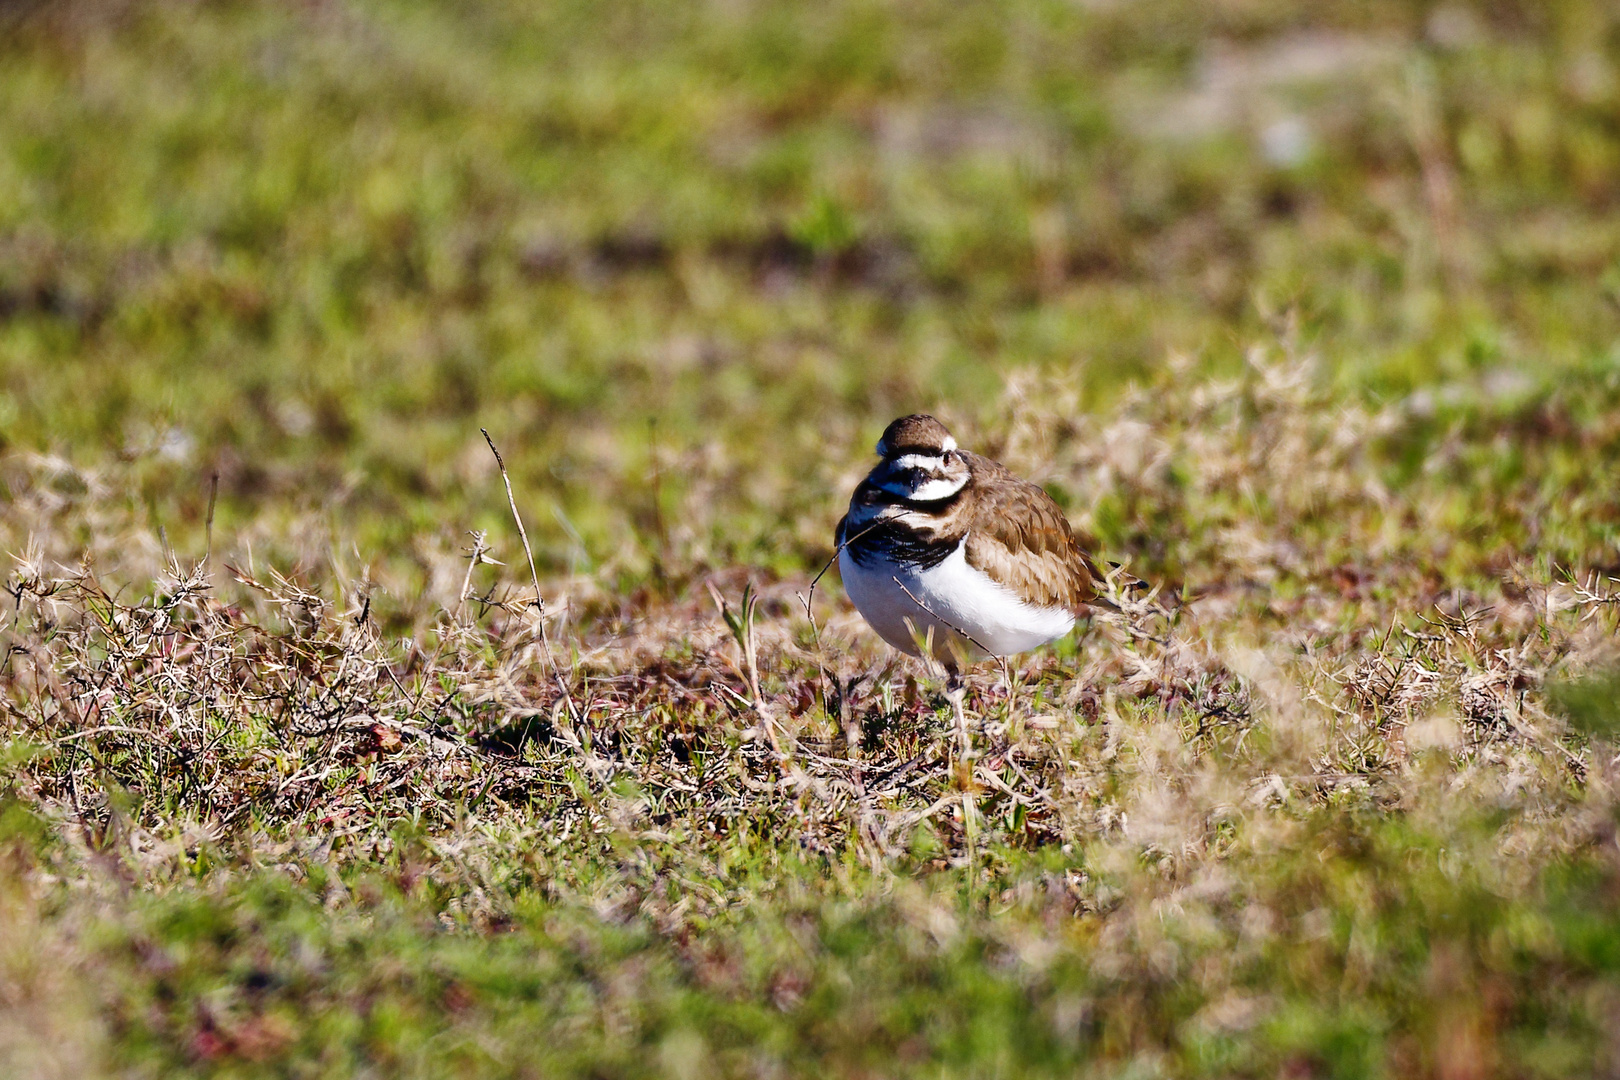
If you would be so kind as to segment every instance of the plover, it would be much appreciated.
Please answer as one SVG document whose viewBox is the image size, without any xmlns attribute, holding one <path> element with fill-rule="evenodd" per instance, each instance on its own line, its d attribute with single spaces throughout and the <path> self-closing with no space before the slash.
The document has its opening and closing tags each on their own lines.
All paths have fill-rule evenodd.
<svg viewBox="0 0 1620 1080">
<path fill-rule="evenodd" d="M 1098 595 L 1099 569 L 1078 543 L 1063 512 L 1043 489 L 1016 476 L 997 462 L 960 448 L 945 426 L 930 415 L 903 416 L 889 424 L 875 448 L 882 459 L 854 491 L 848 511 L 837 526 L 838 562 L 846 593 L 869 624 L 890 645 L 914 656 L 929 651 L 950 673 L 949 689 L 962 725 L 960 672 L 964 664 L 987 654 L 997 657 L 1027 651 L 1068 634 Z"/>
</svg>

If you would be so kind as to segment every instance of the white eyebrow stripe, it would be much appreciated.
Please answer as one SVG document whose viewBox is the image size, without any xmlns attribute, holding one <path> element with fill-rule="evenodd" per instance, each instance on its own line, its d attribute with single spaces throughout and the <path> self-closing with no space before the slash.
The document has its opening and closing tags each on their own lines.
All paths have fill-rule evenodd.
<svg viewBox="0 0 1620 1080">
<path fill-rule="evenodd" d="M 943 452 L 947 453 L 957 450 L 957 445 L 956 440 L 951 436 L 947 435 L 941 443 L 941 448 Z"/>
</svg>

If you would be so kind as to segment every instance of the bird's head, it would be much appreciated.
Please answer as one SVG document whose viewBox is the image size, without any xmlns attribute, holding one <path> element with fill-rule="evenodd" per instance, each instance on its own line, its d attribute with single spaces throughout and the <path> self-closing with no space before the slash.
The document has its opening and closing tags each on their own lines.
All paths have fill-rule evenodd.
<svg viewBox="0 0 1620 1080">
<path fill-rule="evenodd" d="M 970 474 L 969 465 L 947 428 L 936 418 L 922 413 L 898 418 L 888 425 L 876 446 L 876 451 L 883 459 L 874 469 L 870 478 L 875 485 L 892 494 L 911 502 L 935 502 L 953 497 L 967 484 Z"/>
</svg>

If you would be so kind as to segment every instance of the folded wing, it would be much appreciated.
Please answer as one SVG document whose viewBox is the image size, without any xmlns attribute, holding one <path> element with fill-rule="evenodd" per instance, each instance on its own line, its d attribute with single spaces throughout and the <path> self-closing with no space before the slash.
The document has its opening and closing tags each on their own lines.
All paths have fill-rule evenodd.
<svg viewBox="0 0 1620 1080">
<path fill-rule="evenodd" d="M 1097 582 L 1102 576 L 1088 554 L 1080 547 L 1062 510 L 1041 487 L 1019 479 L 993 461 L 975 456 L 974 469 L 997 473 L 996 483 L 983 486 L 983 495 L 967 533 L 966 560 L 1031 603 L 1048 607 L 1063 607 L 1077 614 L 1097 596 Z"/>
</svg>

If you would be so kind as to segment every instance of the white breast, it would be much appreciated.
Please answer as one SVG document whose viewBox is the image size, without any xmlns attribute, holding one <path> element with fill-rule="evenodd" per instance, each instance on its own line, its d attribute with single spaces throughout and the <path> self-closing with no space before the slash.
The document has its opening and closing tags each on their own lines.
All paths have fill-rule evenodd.
<svg viewBox="0 0 1620 1080">
<path fill-rule="evenodd" d="M 913 631 L 925 637 L 932 626 L 937 653 L 960 629 L 991 654 L 1000 656 L 1026 651 L 1067 634 L 1075 626 L 1075 614 L 1061 607 L 1041 607 L 1029 603 L 966 561 L 965 545 L 961 544 L 939 565 L 927 569 L 877 559 L 864 566 L 857 564 L 847 549 L 840 553 L 839 565 L 846 593 L 874 630 L 891 645 L 914 656 L 919 654 Z M 978 653 L 971 643 L 965 643 L 969 652 Z"/>
</svg>

